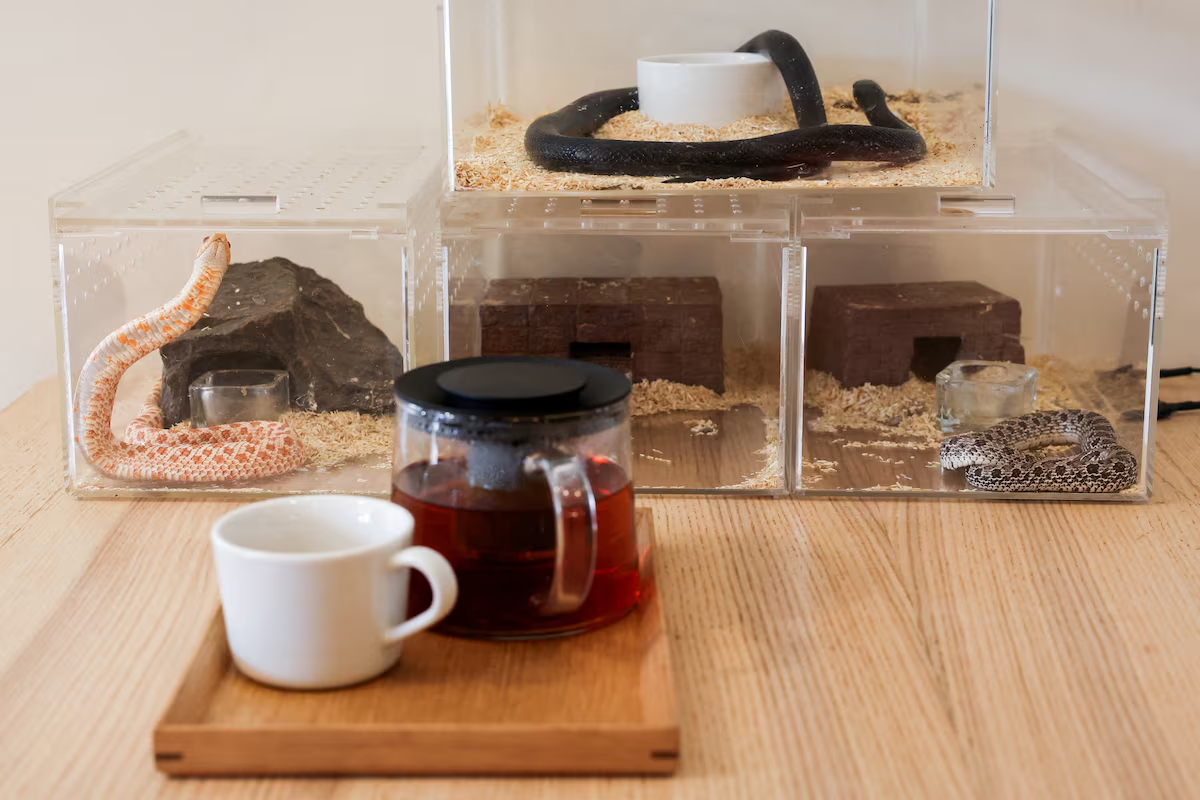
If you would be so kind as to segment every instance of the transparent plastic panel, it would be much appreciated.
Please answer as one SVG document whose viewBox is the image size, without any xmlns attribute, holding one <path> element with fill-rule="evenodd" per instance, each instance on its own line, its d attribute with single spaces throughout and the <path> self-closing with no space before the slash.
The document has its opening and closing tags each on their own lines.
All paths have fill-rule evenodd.
<svg viewBox="0 0 1200 800">
<path fill-rule="evenodd" d="M 436 271 L 436 203 L 442 187 L 439 160 L 420 148 L 384 144 L 296 145 L 217 144 L 184 134 L 172 138 L 51 199 L 51 218 L 69 487 L 83 495 L 346 492 L 387 495 L 394 423 L 390 381 L 407 364 L 416 274 Z M 289 406 L 270 433 L 262 424 L 275 415 L 256 410 L 257 383 L 246 384 L 242 408 L 237 393 L 223 386 L 222 416 L 260 422 L 236 435 L 227 425 L 204 428 L 222 437 L 218 444 L 186 431 L 194 414 L 188 386 L 207 372 L 226 370 L 286 370 Z M 121 360 L 134 341 L 150 350 L 119 377 L 114 398 L 107 397 L 116 372 L 90 365 L 87 390 L 81 394 L 80 379 L 94 349 L 116 334 L 100 355 Z M 102 422 L 86 422 L 72 408 L 89 394 L 101 398 L 93 408 L 110 408 L 117 451 L 84 449 L 87 433 L 104 440 Z M 197 265 L 197 252 L 218 232 L 228 237 L 229 263 Z M 279 447 L 293 455 L 297 446 L 304 453 L 299 465 L 275 459 Z M 129 429 L 144 407 L 163 412 Z M 150 392 L 161 379 L 163 395 L 156 402 Z M 247 473 L 246 464 L 276 467 Z"/>
<path fill-rule="evenodd" d="M 653 76 L 639 76 L 639 59 L 662 56 L 729 53 L 766 31 L 779 30 L 796 38 L 813 64 L 830 124 L 868 124 L 850 89 L 857 81 L 869 78 L 884 88 L 891 110 L 921 133 L 928 153 L 910 164 L 887 165 L 865 160 L 835 160 L 831 166 L 802 179 L 767 180 L 711 175 L 719 180 L 686 188 L 857 186 L 985 186 L 993 183 L 988 150 L 992 0 L 816 0 L 800 3 L 765 0 L 731 3 L 720 0 L 611 0 L 602 9 L 580 0 L 443 0 L 450 163 L 454 189 L 550 192 L 645 188 L 673 175 L 671 163 L 649 168 L 655 177 L 584 173 L 585 168 L 537 168 L 524 147 L 528 123 L 592 93 L 646 84 L 639 94 L 654 99 Z M 730 66 L 718 75 L 710 65 L 671 64 L 663 97 L 683 106 L 677 114 L 664 114 L 656 104 L 618 115 L 596 132 L 596 138 L 662 141 L 709 141 L 752 138 L 797 127 L 779 70 L 770 72 L 761 107 L 724 125 L 706 114 L 707 105 L 725 103 L 728 113 L 745 94 L 743 73 Z M 815 145 L 790 142 L 792 163 L 813 162 Z M 766 163 L 762 151 L 755 150 L 738 164 Z M 596 164 L 586 137 L 580 164 Z M 701 90 L 695 103 L 688 93 L 693 74 Z M 710 127 L 679 120 L 708 120 Z M 867 158 L 858 152 L 837 158 Z"/>
<path fill-rule="evenodd" d="M 782 493 L 789 488 L 784 474 L 786 433 L 779 416 L 787 401 L 789 326 L 798 326 L 796 314 L 785 311 L 785 300 L 801 273 L 788 248 L 788 205 L 753 196 L 646 198 L 644 202 L 598 203 L 579 198 L 510 199 L 470 197 L 449 201 L 444 213 L 445 270 L 440 291 L 444 310 L 441 327 L 425 326 L 415 349 L 436 358 L 527 354 L 579 358 L 604 364 L 628 374 L 636 385 L 631 403 L 635 485 L 639 491 Z"/>
<path fill-rule="evenodd" d="M 127 440 L 126 426 L 141 413 L 156 380 L 165 380 L 164 426 L 186 425 L 193 413 L 186 386 L 212 368 L 287 369 L 291 374 L 291 408 L 281 419 L 294 431 L 307 455 L 306 464 L 281 475 L 250 480 L 193 481 L 123 480 L 95 470 L 76 440 L 82 434 L 77 416 L 69 418 L 71 484 L 78 493 L 105 495 L 148 491 L 286 493 L 322 491 L 387 494 L 392 436 L 390 378 L 400 361 L 406 328 L 402 272 L 407 242 L 403 236 L 355 239 L 345 232 L 228 231 L 233 262 L 212 305 L 192 329 L 211 341 L 176 349 L 169 364 L 158 350 L 137 361 L 120 379 L 112 412 L 113 435 Z M 191 275 L 196 250 L 204 234 L 194 230 L 113 230 L 60 235 L 57 250 L 62 269 L 63 369 L 70 380 L 72 397 L 78 397 L 80 373 L 94 347 L 128 322 L 161 307 L 180 292 Z M 254 272 L 267 269 L 277 288 L 254 281 Z M 241 316 L 240 305 L 271 309 L 261 316 Z M 228 333 L 227 343 L 211 340 L 210 334 Z M 252 405 L 254 389 L 246 388 L 247 410 Z M 305 289 L 317 295 L 314 302 L 304 300 Z M 317 334 L 325 341 L 301 338 Z M 245 284 L 245 291 L 228 288 Z"/>
<path fill-rule="evenodd" d="M 131 225 L 160 225 L 166 223 L 230 222 L 257 227 L 344 225 L 353 222 L 403 233 L 408 223 L 408 209 L 428 191 L 431 173 L 436 174 L 435 156 L 421 145 L 396 144 L 382 137 L 363 136 L 334 141 L 304 141 L 302 137 L 278 137 L 253 132 L 234 140 L 181 132 L 157 143 L 100 174 L 54 196 L 52 212 L 61 225 L 82 225 L 118 221 Z"/>
<path fill-rule="evenodd" d="M 1162 238 L 1099 233 L 1057 232 L 1023 233 L 910 231 L 851 234 L 841 238 L 809 238 L 806 245 L 808 299 L 800 489 L 816 493 L 898 492 L 949 495 L 1143 500 L 1148 496 L 1154 422 L 1145 412 L 1156 407 L 1157 375 L 1153 356 Z M 1082 488 L 1102 485 L 1104 475 L 1069 473 L 1060 490 L 1026 491 L 1018 477 L 998 489 L 978 489 L 966 481 L 965 470 L 942 467 L 939 448 L 948 436 L 939 425 L 934 377 L 952 362 L 970 359 L 1004 364 L 1021 363 L 1037 368 L 1035 407 L 1039 410 L 1084 410 L 1097 412 L 1112 425 L 1116 440 L 1137 459 L 1137 480 L 1123 490 L 1084 494 Z M 1041 456 L 1059 458 L 1080 453 L 1079 447 L 1042 451 Z M 1024 440 L 1011 437 L 1004 441 L 1020 449 Z"/>
</svg>

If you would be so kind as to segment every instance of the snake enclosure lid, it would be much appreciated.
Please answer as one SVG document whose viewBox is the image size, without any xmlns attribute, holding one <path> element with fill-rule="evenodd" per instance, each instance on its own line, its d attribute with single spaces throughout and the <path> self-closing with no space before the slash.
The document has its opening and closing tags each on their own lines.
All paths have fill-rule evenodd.
<svg viewBox="0 0 1200 800">
<path fill-rule="evenodd" d="M 484 642 L 424 633 L 406 640 L 399 664 L 380 678 L 357 686 L 332 691 L 292 692 L 269 688 L 244 678 L 232 664 L 219 611 L 153 735 L 157 769 L 176 776 L 246 775 L 559 774 L 663 774 L 675 772 L 679 758 L 679 727 L 667 634 L 656 589 L 651 511 L 636 513 L 642 582 L 639 608 L 613 625 L 578 636 L 527 642 Z"/>
<path fill-rule="evenodd" d="M 609 191 L 693 192 L 701 190 L 927 186 L 988 187 L 995 181 L 990 138 L 992 107 L 992 0 L 749 0 L 733 3 L 722 0 L 608 0 L 602 4 L 580 0 L 442 0 L 449 167 L 455 191 L 562 193 Z M 796 89 L 780 78 L 765 101 L 719 125 L 693 124 L 700 117 L 663 118 L 651 104 L 604 110 L 596 95 L 582 103 L 568 128 L 568 164 L 553 161 L 542 144 L 526 147 L 526 131 L 532 121 L 597 93 L 639 86 L 639 59 L 670 57 L 684 67 L 699 54 L 729 54 L 771 30 L 795 37 L 814 69 Z M 811 91 L 814 75 L 829 126 L 867 126 L 868 120 L 852 89 L 857 81 L 874 81 L 882 88 L 888 108 L 924 139 L 925 156 L 902 161 L 903 151 L 881 158 L 894 131 L 867 130 L 856 147 L 842 148 L 832 160 L 805 177 L 760 179 L 743 174 L 769 160 L 758 142 L 730 165 L 680 172 L 688 156 L 670 155 L 634 174 L 622 174 L 629 162 L 598 156 L 608 140 L 693 143 L 753 139 L 815 124 L 820 112 L 795 114 L 789 91 Z M 806 134 L 792 136 L 771 158 L 794 165 L 821 161 L 822 146 Z M 764 57 L 795 63 L 789 54 L 754 51 Z M 840 141 L 843 128 L 815 135 Z"/>
<path fill-rule="evenodd" d="M 363 132 L 348 137 L 279 135 L 267 131 L 216 134 L 179 131 L 51 197 L 52 224 L 56 232 L 77 232 L 116 224 L 130 226 L 256 227 L 353 228 L 366 233 L 406 233 L 414 223 L 415 205 L 435 201 L 440 188 L 437 152 L 419 143 L 406 143 L 402 137 Z"/>
</svg>

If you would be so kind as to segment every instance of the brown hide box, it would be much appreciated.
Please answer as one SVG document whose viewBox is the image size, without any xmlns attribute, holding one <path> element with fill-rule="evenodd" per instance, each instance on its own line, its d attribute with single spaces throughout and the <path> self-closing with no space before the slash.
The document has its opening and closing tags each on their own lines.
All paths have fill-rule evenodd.
<svg viewBox="0 0 1200 800">
<path fill-rule="evenodd" d="M 479 310 L 481 355 L 530 355 L 579 359 L 600 363 L 630 375 L 633 381 L 661 379 L 724 391 L 721 291 L 716 278 L 677 278 L 582 279 L 570 278 L 508 279 L 491 280 Z"/>
<path fill-rule="evenodd" d="M 930 381 L 939 370 L 954 361 L 970 359 L 1024 363 L 1024 351 L 1020 341 L 1020 302 L 975 282 L 927 282 L 913 283 L 818 287 L 814 290 L 807 349 L 807 367 L 832 374 L 843 386 L 874 385 L 899 385 L 907 380 L 911 371 Z"/>
</svg>

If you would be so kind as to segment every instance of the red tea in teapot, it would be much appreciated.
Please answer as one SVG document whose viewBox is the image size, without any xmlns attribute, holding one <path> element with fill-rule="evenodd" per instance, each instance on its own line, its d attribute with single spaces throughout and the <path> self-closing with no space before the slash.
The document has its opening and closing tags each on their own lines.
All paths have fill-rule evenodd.
<svg viewBox="0 0 1200 800">
<path fill-rule="evenodd" d="M 611 461 L 594 455 L 583 461 L 594 498 L 597 528 L 596 559 L 591 588 L 581 606 L 573 611 L 548 616 L 539 610 L 539 601 L 547 595 L 554 575 L 556 552 L 556 517 L 545 476 L 536 475 L 513 489 L 499 490 L 470 485 L 465 459 L 413 462 L 395 476 L 392 500 L 410 511 L 415 520 L 414 543 L 431 547 L 446 557 L 454 568 L 459 584 L 459 598 L 453 611 L 435 629 L 458 635 L 489 638 L 528 638 L 557 635 L 599 627 L 624 615 L 636 606 L 639 596 L 638 550 L 635 538 L 632 485 L 623 468 Z M 417 613 L 431 603 L 429 586 L 418 573 L 412 572 L 409 607 Z"/>
</svg>

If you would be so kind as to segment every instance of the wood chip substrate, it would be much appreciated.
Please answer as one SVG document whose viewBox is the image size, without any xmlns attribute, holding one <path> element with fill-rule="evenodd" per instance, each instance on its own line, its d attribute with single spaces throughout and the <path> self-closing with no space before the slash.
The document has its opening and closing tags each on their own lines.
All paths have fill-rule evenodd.
<svg viewBox="0 0 1200 800">
<path fill-rule="evenodd" d="M 312 412 L 290 411 L 280 416 L 280 420 L 293 428 L 306 455 L 304 469 L 316 469 L 338 466 L 354 460 L 370 457 L 392 457 L 395 419 L 392 415 L 373 415 L 350 411 L 326 412 L 318 413 Z M 178 428 L 190 428 L 190 422 L 184 421 L 173 427 Z"/>
<path fill-rule="evenodd" d="M 936 388 L 934 383 L 920 380 L 914 376 L 899 386 L 864 385 L 855 387 L 844 387 L 828 373 L 808 369 L 805 374 L 804 407 L 820 410 L 820 415 L 807 421 L 808 430 L 828 433 L 850 430 L 872 431 L 900 439 L 845 444 L 844 447 L 896 447 L 916 449 L 935 448 L 945 437 L 937 422 Z M 1039 370 L 1036 409 L 1047 410 L 1083 407 L 1063 375 L 1069 368 L 1054 358 L 1036 355 L 1027 362 Z"/>
<path fill-rule="evenodd" d="M 725 373 L 723 394 L 706 387 L 661 380 L 635 382 L 630 398 L 630 414 L 634 417 L 678 411 L 717 411 L 728 410 L 741 406 L 753 406 L 759 408 L 767 418 L 778 418 L 780 404 L 779 381 L 779 352 L 773 348 L 750 345 L 728 349 L 724 354 Z"/>
<path fill-rule="evenodd" d="M 281 417 L 281 421 L 288 423 L 296 431 L 307 456 L 306 466 L 313 468 L 334 466 L 354 460 L 372 456 L 390 457 L 393 449 L 395 422 L 394 415 L 373 416 L 351 411 L 322 413 L 289 412 Z"/>
<path fill-rule="evenodd" d="M 976 186 L 982 184 L 984 95 L 982 88 L 948 94 L 908 91 L 889 96 L 889 108 L 923 134 L 929 152 L 922 161 L 900 167 L 864 162 L 841 162 L 815 177 L 779 182 L 733 178 L 667 185 L 671 189 L 827 188 L 881 186 Z M 502 106 L 495 106 L 479 122 L 474 137 L 459 137 L 470 151 L 455 161 L 455 188 L 461 190 L 524 191 L 574 191 L 657 188 L 666 177 L 601 176 L 547 171 L 534 165 L 525 154 L 524 133 L 531 120 L 519 118 Z M 617 116 L 597 132 L 597 138 L 649 141 L 719 141 L 756 137 L 794 129 L 797 123 L 789 104 L 770 115 L 744 118 L 719 129 L 698 125 L 665 124 L 649 120 L 636 110 Z M 829 124 L 865 123 L 865 118 L 856 106 L 850 88 L 834 88 L 823 91 Z"/>
</svg>

